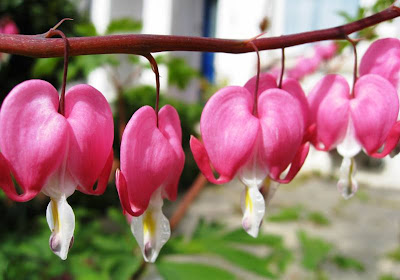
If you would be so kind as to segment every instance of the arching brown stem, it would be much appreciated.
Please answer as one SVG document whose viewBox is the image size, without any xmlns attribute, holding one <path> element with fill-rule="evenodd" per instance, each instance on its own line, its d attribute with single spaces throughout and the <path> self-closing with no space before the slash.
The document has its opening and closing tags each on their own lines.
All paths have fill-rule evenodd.
<svg viewBox="0 0 400 280">
<path fill-rule="evenodd" d="M 251 45 L 247 44 L 247 40 L 232 40 L 200 37 L 178 36 L 149 35 L 143 34 L 133 34 L 131 35 L 115 35 L 91 37 L 73 38 L 69 38 L 71 56 L 81 55 L 98 54 L 125 53 L 130 54 L 134 53 L 138 54 L 159 52 L 166 51 L 192 51 L 211 52 L 240 53 L 253 52 L 254 50 Z M 377 24 L 400 16 L 400 8 L 393 5 L 388 8 L 378 13 L 351 23 L 331 28 L 276 37 L 262 38 L 253 41 L 259 50 L 275 49 L 279 49 L 302 44 L 326 40 L 334 40 L 343 39 L 343 34 L 348 35 L 358 31 Z M 18 35 L 0 34 L 0 52 L 36 57 L 62 57 L 64 53 L 63 48 L 63 41 L 60 39 L 55 39 L 50 45 L 49 40 L 37 35 Z"/>
</svg>

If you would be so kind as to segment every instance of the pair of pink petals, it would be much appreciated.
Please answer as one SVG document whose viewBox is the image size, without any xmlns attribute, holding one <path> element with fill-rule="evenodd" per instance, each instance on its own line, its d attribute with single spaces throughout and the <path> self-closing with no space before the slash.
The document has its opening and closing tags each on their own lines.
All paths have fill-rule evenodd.
<svg viewBox="0 0 400 280">
<path fill-rule="evenodd" d="M 298 82 L 292 79 L 287 79 L 283 84 L 282 89 L 278 88 L 272 75 L 266 73 L 261 75 L 260 80 L 257 107 L 258 115 L 253 115 L 255 81 L 255 77 L 248 81 L 244 87 L 234 86 L 225 87 L 212 96 L 205 106 L 201 117 L 200 126 L 203 143 L 192 136 L 190 143 L 194 157 L 200 169 L 209 181 L 216 184 L 222 184 L 231 181 L 237 173 L 253 159 L 255 159 L 257 166 L 274 180 L 282 183 L 286 183 L 293 179 L 301 167 L 307 155 L 309 146 L 302 141 L 309 121 L 309 111 L 306 98 Z M 290 170 L 285 178 L 281 178 L 281 173 L 291 164 Z M 220 175 L 218 179 L 213 175 L 213 167 Z"/>
<path fill-rule="evenodd" d="M 386 38 L 378 40 L 371 44 L 371 45 L 366 52 L 363 57 L 360 64 L 360 70 L 359 68 L 360 75 L 375 74 L 380 76 L 386 79 L 397 89 L 399 89 L 400 69 L 400 40 L 396 38 Z"/>
<path fill-rule="evenodd" d="M 183 169 L 185 157 L 181 144 L 181 129 L 179 116 L 175 109 L 170 105 L 166 105 L 159 111 L 158 126 L 157 128 L 156 114 L 153 108 L 149 106 L 145 106 L 136 111 L 126 126 L 122 139 L 120 156 L 121 170 L 116 173 L 116 183 L 122 205 L 125 212 L 133 216 L 140 216 L 147 209 L 152 195 L 158 188 L 162 188 L 162 196 L 171 200 L 175 200 L 177 195 L 177 186 Z"/>
<path fill-rule="evenodd" d="M 361 77 L 357 79 L 353 89 L 351 90 L 346 80 L 340 75 L 329 75 L 320 80 L 310 93 L 308 97 L 314 131 L 313 144 L 317 149 L 326 151 L 337 148 L 338 153 L 344 157 L 340 170 L 340 178 L 337 187 L 346 200 L 355 194 L 358 187 L 357 182 L 354 178 L 356 166 L 353 157 L 363 149 L 371 156 L 381 158 L 390 153 L 398 143 L 400 136 L 400 124 L 397 120 L 399 109 L 399 100 L 396 90 L 400 67 L 400 45 L 398 39 L 382 39 L 372 44 L 362 59 L 360 67 Z"/>
<path fill-rule="evenodd" d="M 121 170 L 116 171 L 116 185 L 122 206 L 130 221 L 131 229 L 141 249 L 145 261 L 154 262 L 163 246 L 170 237 L 170 228 L 168 220 L 162 213 L 163 199 L 176 200 L 178 182 L 184 166 L 185 157 L 182 147 L 182 137 L 180 121 L 177 111 L 171 105 L 166 105 L 158 112 L 158 125 L 156 113 L 152 107 L 145 106 L 136 111 L 127 125 L 122 137 L 120 158 Z"/>
<path fill-rule="evenodd" d="M 59 97 L 56 89 L 46 81 L 38 80 L 30 80 L 17 85 L 4 100 L 0 112 L 0 186 L 9 198 L 16 201 L 27 201 L 33 198 L 41 191 L 51 198 L 46 213 L 48 223 L 52 233 L 49 241 L 51 249 L 62 259 L 66 259 L 70 247 L 73 241 L 73 235 L 75 224 L 74 214 L 66 199 L 77 189 L 84 193 L 96 195 L 102 194 L 106 188 L 113 161 L 112 143 L 113 139 L 113 121 L 110 107 L 101 93 L 88 85 L 78 85 L 70 89 L 65 95 L 65 115 L 58 114 L 59 102 Z M 13 177 L 23 191 L 20 195 L 16 190 L 13 182 Z M 93 189 L 97 180 L 97 187 Z"/>
<path fill-rule="evenodd" d="M 400 67 L 400 40 L 390 38 L 375 41 L 363 56 L 360 67 L 361 76 L 357 81 L 353 90 L 355 95 L 353 97 L 347 82 L 341 75 L 329 75 L 320 80 L 310 93 L 308 97 L 313 122 L 316 126 L 316 137 L 313 144 L 318 148 L 324 150 L 330 150 L 334 148 L 344 140 L 347 130 L 350 125 L 354 127 L 354 140 L 365 149 L 368 154 L 375 157 L 384 157 L 395 147 L 399 138 L 399 126 L 396 122 L 399 109 L 399 101 L 395 86 L 397 86 Z M 384 150 L 378 151 L 384 144 Z"/>
<path fill-rule="evenodd" d="M 72 88 L 66 93 L 65 102 L 65 117 L 58 113 L 59 102 L 57 90 L 48 82 L 40 80 L 30 80 L 17 85 L 9 94 L 3 102 L 0 113 L 0 185 L 8 197 L 16 201 L 28 201 L 39 193 L 54 173 L 64 164 L 67 173 L 76 183 L 76 187 L 84 193 L 98 195 L 103 193 L 106 187 L 113 160 L 112 144 L 113 140 L 113 121 L 110 107 L 102 94 L 92 87 L 85 85 L 79 85 Z M 13 185 L 11 174 L 24 192 L 18 195 Z M 98 181 L 97 188 L 93 189 L 95 182 Z"/>
</svg>

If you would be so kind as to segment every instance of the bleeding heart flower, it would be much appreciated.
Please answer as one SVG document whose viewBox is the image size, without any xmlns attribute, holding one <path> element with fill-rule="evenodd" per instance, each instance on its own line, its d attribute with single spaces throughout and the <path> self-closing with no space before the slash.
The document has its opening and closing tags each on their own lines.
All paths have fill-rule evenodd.
<svg viewBox="0 0 400 280">
<path fill-rule="evenodd" d="M 254 93 L 256 77 L 252 78 L 244 87 L 236 86 L 225 87 L 212 96 L 206 105 L 201 116 L 200 127 L 204 145 L 198 140 L 192 136 L 190 143 L 194 157 L 201 171 L 209 181 L 215 184 L 221 184 L 229 182 L 237 175 L 245 186 L 242 196 L 242 206 L 244 214 L 242 223 L 245 230 L 254 237 L 258 235 L 258 231 L 265 212 L 265 204 L 264 199 L 259 190 L 264 183 L 268 185 L 268 177 L 279 183 L 287 183 L 295 176 L 301 167 L 308 152 L 309 145 L 304 143 L 303 138 L 307 125 L 309 116 L 307 101 L 299 84 L 295 80 L 289 79 L 284 82 L 281 89 L 277 88 L 276 82 L 273 76 L 269 74 L 262 74 L 260 78 L 258 99 L 256 103 Z M 281 175 L 290 164 L 291 166 L 285 178 L 281 178 Z M 215 178 L 212 167 L 220 174 L 219 179 Z"/>
<path fill-rule="evenodd" d="M 59 102 L 57 90 L 48 82 L 40 80 L 30 80 L 17 85 L 4 100 L 0 112 L 0 186 L 9 198 L 16 201 L 29 201 L 41 191 L 51 198 L 46 214 L 49 226 L 52 231 L 49 243 L 52 250 L 63 260 L 67 258 L 68 251 L 73 241 L 73 234 L 75 225 L 74 214 L 66 199 L 77 189 L 84 193 L 96 195 L 102 194 L 105 190 L 111 169 L 113 158 L 112 144 L 113 140 L 113 121 L 110 108 L 106 100 L 100 92 L 88 85 L 79 85 L 72 87 L 65 95 L 65 117 L 58 112 Z M 18 194 L 13 185 L 12 175 L 24 193 Z M 92 188 L 98 180 L 97 189 Z"/>
<path fill-rule="evenodd" d="M 399 109 L 399 102 L 396 91 L 390 82 L 378 75 L 369 74 L 360 77 L 355 84 L 353 96 L 346 80 L 341 75 L 329 75 L 320 80 L 310 93 L 308 97 L 313 122 L 316 126 L 316 134 L 313 143 L 317 149 L 328 151 L 337 148 L 338 153 L 344 157 L 342 164 L 338 189 L 346 199 L 352 196 L 357 189 L 357 183 L 354 179 L 355 167 L 353 157 L 360 152 L 362 148 L 370 155 L 376 157 L 384 157 L 394 148 L 397 143 L 399 136 L 395 125 Z M 384 145 L 383 151 L 377 151 Z"/>
<path fill-rule="evenodd" d="M 372 74 L 376 74 L 385 78 L 397 89 L 399 88 L 400 72 L 400 40 L 396 38 L 384 38 L 376 41 L 372 43 L 364 55 L 361 61 L 359 70 L 361 75 Z"/>
<path fill-rule="evenodd" d="M 126 126 L 122 137 L 120 158 L 121 162 L 121 170 L 116 172 L 116 184 L 124 212 L 132 216 L 131 229 L 142 251 L 145 261 L 154 262 L 163 246 L 170 237 L 170 229 L 168 219 L 162 214 L 163 199 L 176 200 L 178 181 L 183 169 L 185 157 L 181 144 L 181 128 L 178 114 L 172 106 L 166 105 L 159 111 L 157 124 L 156 114 L 153 108 L 145 106 L 136 111 Z"/>
</svg>

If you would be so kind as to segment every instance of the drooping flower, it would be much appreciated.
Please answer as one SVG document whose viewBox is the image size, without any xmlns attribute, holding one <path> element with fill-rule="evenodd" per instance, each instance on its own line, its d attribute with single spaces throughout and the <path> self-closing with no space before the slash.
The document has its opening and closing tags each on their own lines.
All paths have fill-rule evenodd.
<svg viewBox="0 0 400 280">
<path fill-rule="evenodd" d="M 72 87 L 65 95 L 65 116 L 58 113 L 59 102 L 57 90 L 48 82 L 41 80 L 30 80 L 17 85 L 4 100 L 0 112 L 0 186 L 10 199 L 21 202 L 30 200 L 40 192 L 50 197 L 50 201 L 46 213 L 47 220 L 52 233 L 49 241 L 51 249 L 62 259 L 66 259 L 69 249 L 72 244 L 75 224 L 74 214 L 70 206 L 67 202 L 67 198 L 77 189 L 83 193 L 97 195 L 102 194 L 106 188 L 113 160 L 112 144 L 113 140 L 113 121 L 110 108 L 106 100 L 100 92 L 88 85 L 79 85 Z M 13 186 L 12 175 L 24 193 L 18 194 Z M 98 182 L 96 190 L 92 187 Z"/>
<path fill-rule="evenodd" d="M 304 143 L 303 138 L 307 127 L 309 110 L 305 96 L 299 84 L 294 79 L 289 79 L 284 82 L 281 90 L 277 87 L 275 79 L 271 74 L 261 74 L 257 102 L 254 93 L 256 77 L 252 78 L 244 87 L 236 86 L 228 86 L 215 93 L 206 104 L 201 117 L 200 127 L 203 143 L 192 136 L 190 144 L 195 160 L 201 171 L 209 181 L 215 184 L 223 184 L 231 181 L 236 175 L 245 186 L 242 196 L 242 206 L 244 214 L 242 222 L 244 229 L 251 235 L 256 237 L 265 211 L 265 201 L 259 190 L 270 178 L 276 182 L 287 183 L 295 176 L 301 167 L 308 152 L 308 144 Z M 290 164 L 290 168 L 285 178 L 280 177 Z M 220 174 L 218 180 L 213 173 L 213 168 Z"/>
<path fill-rule="evenodd" d="M 360 63 L 360 70 L 359 68 L 360 75 L 373 74 L 379 75 L 386 79 L 397 89 L 399 89 L 400 75 L 400 40 L 396 38 L 385 38 L 373 42 L 367 50 L 362 59 Z"/>
<path fill-rule="evenodd" d="M 332 41 L 326 44 L 320 43 L 313 45 L 313 53 L 309 56 L 299 56 L 296 61 L 293 67 L 286 70 L 286 77 L 294 79 L 299 81 L 307 76 L 315 72 L 321 65 L 324 62 L 331 59 L 336 53 L 338 48 L 335 42 Z M 270 71 L 271 74 L 277 78 L 280 76 L 281 68 L 279 67 L 273 67 Z"/>
<path fill-rule="evenodd" d="M 170 237 L 170 229 L 168 219 L 162 214 L 163 199 L 176 200 L 178 181 L 183 169 L 185 157 L 181 144 L 181 128 L 178 114 L 172 106 L 166 105 L 158 112 L 158 125 L 155 110 L 149 106 L 145 106 L 136 111 L 126 126 L 122 137 L 120 158 L 121 164 L 121 170 L 116 172 L 116 185 L 124 212 L 132 216 L 131 223 L 131 228 L 146 261 L 154 262 L 163 246 Z"/>
<path fill-rule="evenodd" d="M 351 197 L 357 191 L 357 183 L 354 178 L 355 170 L 354 156 L 364 149 L 368 155 L 376 157 L 384 157 L 394 148 L 398 141 L 399 136 L 395 125 L 399 109 L 399 102 L 396 91 L 389 81 L 375 74 L 368 74 L 360 77 L 356 82 L 352 93 L 346 79 L 339 75 L 328 75 L 319 81 L 308 96 L 312 120 L 316 127 L 316 133 L 313 143 L 317 149 L 328 151 L 336 148 L 338 153 L 344 157 L 340 171 L 340 179 L 338 183 L 338 189 L 346 199 Z M 383 151 L 378 150 L 384 145 Z"/>
</svg>

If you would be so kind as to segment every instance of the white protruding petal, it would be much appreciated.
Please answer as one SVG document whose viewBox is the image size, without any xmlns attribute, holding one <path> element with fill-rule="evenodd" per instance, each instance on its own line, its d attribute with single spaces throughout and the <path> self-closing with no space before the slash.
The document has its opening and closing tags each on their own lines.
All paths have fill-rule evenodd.
<svg viewBox="0 0 400 280">
<path fill-rule="evenodd" d="M 340 155 L 346 158 L 351 158 L 358 154 L 361 151 L 362 147 L 358 141 L 355 134 L 355 129 L 351 118 L 349 118 L 349 120 L 345 136 L 341 143 L 337 145 L 337 150 Z"/>
<path fill-rule="evenodd" d="M 354 195 L 358 188 L 358 186 L 357 182 L 354 177 L 356 170 L 356 165 L 353 158 L 350 158 L 344 157 L 340 169 L 340 178 L 338 182 L 337 187 L 339 191 L 345 199 L 348 199 Z"/>
<path fill-rule="evenodd" d="M 256 147 L 253 152 L 253 155 L 249 161 L 239 172 L 239 180 L 246 186 L 241 196 L 241 206 L 243 214 L 242 225 L 245 231 L 250 235 L 254 237 L 257 237 L 265 212 L 265 203 L 263 195 L 259 191 L 268 175 L 268 170 L 260 165 L 260 161 L 258 159 L 258 148 Z"/>
<path fill-rule="evenodd" d="M 169 222 L 162 212 L 163 201 L 161 193 L 163 187 L 161 187 L 155 192 L 154 192 L 151 198 L 149 206 L 145 212 L 140 217 L 132 217 L 131 224 L 131 230 L 142 252 L 145 261 L 154 263 L 161 249 L 170 237 L 171 233 Z"/>
<path fill-rule="evenodd" d="M 73 243 L 73 236 L 75 225 L 75 217 L 73 211 L 71 207 L 67 202 L 65 197 L 60 198 L 62 199 L 54 200 L 52 199 L 48 205 L 46 212 L 46 217 L 49 227 L 52 232 L 51 237 L 50 235 L 49 243 L 51 250 L 63 260 L 67 259 L 68 252 L 71 247 Z"/>
<path fill-rule="evenodd" d="M 251 186 L 250 187 L 246 186 L 242 193 L 241 198 L 241 206 L 243 214 L 242 225 L 245 231 L 250 235 L 254 237 L 257 237 L 265 212 L 265 203 L 264 198 L 257 187 Z"/>
</svg>

